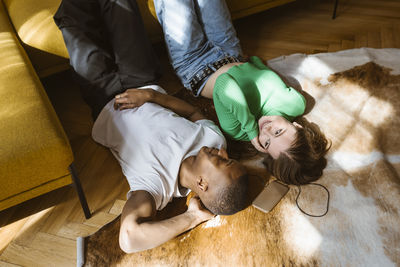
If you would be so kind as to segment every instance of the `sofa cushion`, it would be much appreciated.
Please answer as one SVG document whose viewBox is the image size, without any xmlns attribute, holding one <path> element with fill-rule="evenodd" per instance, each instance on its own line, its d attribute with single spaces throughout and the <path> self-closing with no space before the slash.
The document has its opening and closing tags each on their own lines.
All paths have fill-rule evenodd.
<svg viewBox="0 0 400 267">
<path fill-rule="evenodd" d="M 68 54 L 64 45 L 62 36 L 53 21 L 53 16 L 57 9 L 61 1 L 59 0 L 42 0 L 38 1 L 34 0 L 3 0 L 14 27 L 20 39 L 26 44 L 35 48 L 46 51 L 52 54 L 67 58 Z"/>
<path fill-rule="evenodd" d="M 62 34 L 54 23 L 52 18 L 58 7 L 60 0 L 42 0 L 38 1 L 32 0 L 3 0 L 8 13 L 17 34 L 24 44 L 36 70 L 42 77 L 52 73 L 51 68 L 55 67 L 57 71 L 68 68 L 68 55 L 63 41 Z M 49 57 L 44 56 L 42 51 L 46 52 Z"/>
<path fill-rule="evenodd" d="M 64 177 L 69 177 L 68 182 L 71 183 L 68 167 L 73 161 L 73 155 L 67 138 L 52 106 L 26 54 L 18 41 L 1 2 L 0 3 L 0 126 L 0 202 L 19 194 L 42 186 Z"/>
</svg>

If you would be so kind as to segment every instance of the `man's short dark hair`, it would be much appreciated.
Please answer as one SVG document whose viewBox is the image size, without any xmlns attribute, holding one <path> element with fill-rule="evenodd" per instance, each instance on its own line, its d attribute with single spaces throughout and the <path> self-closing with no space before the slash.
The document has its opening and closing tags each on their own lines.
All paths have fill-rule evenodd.
<svg viewBox="0 0 400 267">
<path fill-rule="evenodd" d="M 217 215 L 231 215 L 246 208 L 248 204 L 248 175 L 246 174 L 238 178 L 228 186 L 222 187 L 222 185 L 214 200 L 210 202 L 207 208 L 213 213 Z"/>
</svg>

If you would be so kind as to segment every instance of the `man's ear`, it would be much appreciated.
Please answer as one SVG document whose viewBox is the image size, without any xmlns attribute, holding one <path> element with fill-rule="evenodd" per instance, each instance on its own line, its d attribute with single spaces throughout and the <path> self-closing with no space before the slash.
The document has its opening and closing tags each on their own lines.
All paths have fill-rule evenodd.
<svg viewBox="0 0 400 267">
<path fill-rule="evenodd" d="M 208 190 L 208 183 L 204 180 L 202 176 L 199 176 L 196 181 L 196 184 L 199 189 L 204 192 Z"/>
</svg>

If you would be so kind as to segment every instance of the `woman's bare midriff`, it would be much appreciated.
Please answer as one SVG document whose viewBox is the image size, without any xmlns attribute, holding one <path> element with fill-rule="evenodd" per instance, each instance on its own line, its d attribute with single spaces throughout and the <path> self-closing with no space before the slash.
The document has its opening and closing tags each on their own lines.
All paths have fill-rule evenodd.
<svg viewBox="0 0 400 267">
<path fill-rule="evenodd" d="M 213 96 L 213 91 L 216 80 L 218 77 L 220 75 L 228 71 L 232 66 L 243 64 L 243 62 L 236 62 L 234 63 L 229 63 L 225 65 L 220 68 L 210 76 L 210 77 L 206 83 L 205 86 L 201 92 L 201 96 L 208 98 L 212 98 Z"/>
</svg>

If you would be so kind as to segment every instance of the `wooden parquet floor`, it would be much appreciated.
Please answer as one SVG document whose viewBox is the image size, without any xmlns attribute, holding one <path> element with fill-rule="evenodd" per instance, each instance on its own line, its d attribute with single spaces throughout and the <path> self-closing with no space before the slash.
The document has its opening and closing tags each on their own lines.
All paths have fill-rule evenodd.
<svg viewBox="0 0 400 267">
<path fill-rule="evenodd" d="M 75 238 L 92 233 L 121 213 L 128 187 L 117 162 L 106 148 L 99 146 L 92 140 L 90 135 L 92 124 L 89 109 L 84 103 L 77 88 L 72 82 L 68 73 L 62 73 L 44 79 L 43 82 L 54 105 L 71 143 L 75 157 L 75 162 L 93 217 L 85 221 L 75 190 L 71 187 L 65 187 L 4 211 L 0 212 L 0 266 L 74 266 L 76 259 Z M 330 52 L 359 47 L 388 48 L 400 48 L 400 0 L 355 0 L 339 1 L 337 18 L 332 21 L 333 1 L 299 0 L 293 3 L 234 21 L 245 55 L 257 55 L 266 60 L 280 56 L 296 53 L 313 53 Z M 171 92 L 177 91 L 181 86 L 168 64 L 162 45 L 157 45 L 157 49 L 165 69 L 163 84 L 165 88 Z"/>
</svg>

